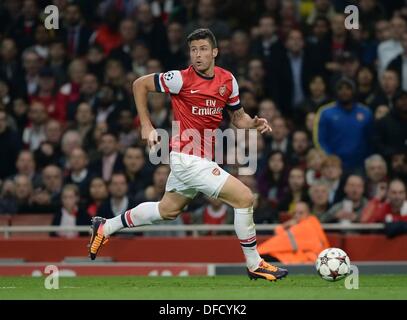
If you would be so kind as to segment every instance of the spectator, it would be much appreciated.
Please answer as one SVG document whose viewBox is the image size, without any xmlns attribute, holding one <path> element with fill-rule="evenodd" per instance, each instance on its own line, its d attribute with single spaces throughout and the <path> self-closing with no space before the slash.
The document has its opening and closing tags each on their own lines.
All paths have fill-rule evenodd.
<svg viewBox="0 0 407 320">
<path fill-rule="evenodd" d="M 231 48 L 230 57 L 230 65 L 226 65 L 225 67 L 233 72 L 236 79 L 242 78 L 246 76 L 248 72 L 248 65 L 250 58 L 250 39 L 247 33 L 241 30 L 236 30 L 233 34 L 231 38 L 231 43 L 230 50 Z M 210 0 L 202 0 L 205 1 L 212 1 Z"/>
<path fill-rule="evenodd" d="M 143 41 L 147 46 L 150 50 L 151 56 L 158 59 L 162 60 L 166 51 L 161 49 L 166 48 L 168 45 L 166 34 L 166 30 L 164 26 L 160 20 L 154 19 L 151 10 L 149 3 L 143 3 L 138 6 L 137 15 L 136 13 L 138 24 L 138 39 Z"/>
<path fill-rule="evenodd" d="M 80 96 L 78 101 L 73 103 L 68 104 L 67 109 L 67 120 L 70 121 L 79 120 L 75 118 L 75 117 L 79 107 L 80 103 L 87 103 L 91 108 L 92 113 L 96 108 L 98 100 L 97 95 L 99 88 L 99 83 L 96 75 L 91 73 L 87 73 L 83 78 L 80 89 Z"/>
<path fill-rule="evenodd" d="M 18 45 L 20 49 L 24 49 L 34 44 L 35 43 L 34 34 L 37 25 L 41 24 L 38 17 L 39 12 L 39 8 L 36 1 L 32 0 L 24 0 L 22 4 L 21 10 L 19 14 L 18 18 L 16 18 L 15 24 L 9 27 L 9 31 L 13 38 L 18 40 Z"/>
<path fill-rule="evenodd" d="M 49 164 L 57 164 L 62 155 L 60 143 L 62 134 L 62 128 L 60 122 L 52 119 L 46 123 L 45 128 L 45 140 L 41 143 L 39 147 L 34 153 L 38 169 L 39 168 L 43 168 Z"/>
<path fill-rule="evenodd" d="M 314 133 L 314 141 L 315 145 L 321 148 L 326 154 L 334 154 L 340 157 L 343 163 L 344 169 L 349 171 L 362 169 L 364 159 L 368 156 L 371 151 L 371 145 L 370 141 L 372 133 L 373 116 L 369 109 L 354 101 L 355 93 L 355 84 L 350 80 L 345 78 L 338 81 L 336 88 L 337 96 L 337 101 L 320 110 L 317 115 Z"/>
<path fill-rule="evenodd" d="M 28 116 L 31 123 L 24 129 L 23 134 L 23 141 L 25 145 L 29 147 L 30 150 L 35 151 L 46 138 L 45 135 L 45 125 L 48 120 L 48 116 L 44 104 L 40 102 L 33 102 L 30 107 Z"/>
<path fill-rule="evenodd" d="M 84 102 L 79 104 L 75 114 L 75 121 L 72 127 L 72 129 L 78 132 L 85 148 L 91 147 L 92 141 L 93 140 L 92 136 L 95 123 L 95 116 L 93 112 L 90 104 Z"/>
<path fill-rule="evenodd" d="M 67 130 L 62 137 L 61 142 L 62 156 L 60 160 L 61 165 L 66 169 L 70 169 L 69 168 L 68 160 L 72 152 L 75 148 L 82 147 L 82 142 L 81 137 L 77 131 L 71 130 Z"/>
<path fill-rule="evenodd" d="M 147 73 L 147 68 L 146 66 L 147 62 L 150 58 L 150 51 L 146 44 L 142 41 L 138 41 L 133 45 L 131 54 L 132 56 L 132 72 L 140 76 L 146 75 Z"/>
<path fill-rule="evenodd" d="M 140 136 L 139 131 L 135 128 L 133 115 L 131 111 L 127 109 L 120 110 L 119 121 L 119 150 L 122 152 L 127 148 L 135 144 L 140 140 Z M 159 126 L 157 127 L 163 128 L 163 126 Z M 166 96 L 160 95 L 164 97 Z"/>
<path fill-rule="evenodd" d="M 308 16 L 306 21 L 308 25 L 312 25 L 321 16 L 329 19 L 333 17 L 335 15 L 335 11 L 334 7 L 330 1 L 328 0 L 318 0 L 314 1 L 314 6 L 311 12 Z"/>
<path fill-rule="evenodd" d="M 83 79 L 87 72 L 87 64 L 83 60 L 79 59 L 75 59 L 69 64 L 68 71 L 69 81 L 61 86 L 57 99 L 59 104 L 61 104 L 60 108 L 67 109 L 68 104 L 73 104 L 78 102 L 80 97 L 80 89 Z"/>
<path fill-rule="evenodd" d="M 35 189 L 33 195 L 31 199 L 32 203 L 39 207 L 38 210 L 42 213 L 50 213 L 54 212 L 60 206 L 60 202 L 61 192 L 63 185 L 63 181 L 62 172 L 60 168 L 54 165 L 48 165 L 43 169 L 42 174 L 42 187 Z"/>
<path fill-rule="evenodd" d="M 406 68 L 407 62 L 407 33 L 403 33 L 401 37 L 401 44 L 403 48 L 403 52 L 401 53 L 389 63 L 388 68 L 388 69 L 396 71 L 400 80 L 402 90 L 407 90 L 407 79 L 405 75 L 406 73 L 407 75 L 407 66 Z"/>
<path fill-rule="evenodd" d="M 329 204 L 330 206 L 342 200 L 344 196 L 343 190 L 345 182 L 345 180 L 341 173 L 343 173 L 341 160 L 336 156 L 328 156 L 322 161 L 321 168 L 321 179 L 329 185 Z"/>
<path fill-rule="evenodd" d="M 407 121 L 407 91 L 402 91 L 395 97 L 395 107 L 383 118 L 376 123 L 374 131 L 374 144 L 378 153 L 386 157 L 388 157 L 395 152 L 401 150 L 406 150 L 405 142 L 407 138 L 407 133 L 406 129 Z"/>
<path fill-rule="evenodd" d="M 109 125 L 109 128 L 116 129 L 117 125 L 116 125 L 118 120 L 121 108 L 115 100 L 113 87 L 110 85 L 104 84 L 106 85 L 102 85 L 98 94 L 98 102 L 96 110 L 96 123 L 105 122 Z"/>
<path fill-rule="evenodd" d="M 144 2 L 144 0 L 126 0 L 122 1 L 110 0 L 101 0 L 103 1 L 99 1 L 98 10 L 100 17 L 103 17 L 108 11 L 113 9 L 117 11 L 122 15 L 129 17 L 133 16 L 136 11 L 138 6 Z"/>
<path fill-rule="evenodd" d="M 233 209 L 218 199 L 206 197 L 207 205 L 204 206 L 193 212 L 192 219 L 193 224 L 218 225 L 233 224 Z M 214 231 L 207 231 L 200 234 L 207 235 L 215 235 L 221 233 Z"/>
<path fill-rule="evenodd" d="M 254 93 L 257 99 L 261 99 L 265 97 L 271 89 L 267 87 L 267 82 L 265 81 L 266 73 L 265 73 L 263 61 L 260 59 L 255 58 L 250 60 L 248 65 L 248 69 L 247 80 L 246 82 L 241 81 L 240 88 L 246 87 Z"/>
<path fill-rule="evenodd" d="M 407 156 L 406 152 L 398 151 L 396 151 L 391 155 L 390 164 L 391 177 L 394 178 L 398 178 L 405 182 L 406 184 L 407 180 Z"/>
<path fill-rule="evenodd" d="M 135 195 L 143 190 L 152 183 L 152 172 L 149 168 L 146 162 L 144 150 L 141 146 L 129 146 L 124 152 L 123 162 L 127 179 L 129 183 L 129 193 Z"/>
<path fill-rule="evenodd" d="M 21 79 L 23 76 L 23 72 L 21 68 L 20 63 L 18 60 L 18 51 L 16 43 L 14 39 L 6 37 L 2 39 L 0 49 L 0 79 L 4 79 L 6 81 L 14 88 L 15 92 L 19 95 L 24 94 L 24 88 L 19 88 L 19 84 L 20 84 L 25 80 Z"/>
<path fill-rule="evenodd" d="M 272 208 L 276 208 L 283 198 L 286 192 L 287 184 L 287 165 L 285 162 L 285 158 L 284 154 L 280 151 L 272 151 L 269 156 L 267 166 L 265 170 L 259 175 L 258 182 L 258 188 L 260 195 L 266 199 L 269 203 Z"/>
<path fill-rule="evenodd" d="M 170 170 L 168 166 L 162 164 L 155 168 L 153 175 L 153 183 L 149 186 L 143 190 L 139 192 L 136 196 L 136 204 L 148 201 L 156 201 L 164 195 L 166 183 Z"/>
<path fill-rule="evenodd" d="M 0 195 L 0 215 L 3 214 L 12 214 L 17 212 L 17 204 L 15 200 L 15 183 L 11 180 L 5 180 L 0 186 L 1 190 Z"/>
<path fill-rule="evenodd" d="M 88 193 L 90 180 L 91 180 L 91 174 L 88 168 L 89 161 L 87 154 L 84 149 L 76 147 L 71 152 L 68 159 L 69 175 L 65 177 L 65 184 L 72 184 L 76 185 L 79 189 L 80 193 L 81 202 L 85 202 L 89 195 Z"/>
<path fill-rule="evenodd" d="M 292 167 L 299 167 L 305 170 L 306 168 L 306 156 L 308 151 L 310 147 L 310 138 L 307 131 L 302 129 L 298 129 L 293 132 L 292 137 L 292 152 L 289 161 L 289 165 Z"/>
<path fill-rule="evenodd" d="M 290 141 L 289 140 L 288 136 L 289 132 L 286 121 L 283 117 L 275 117 L 272 122 L 271 126 L 273 129 L 271 133 L 272 139 L 270 144 L 268 147 L 273 151 L 279 150 L 285 154 L 289 154 L 291 149 Z"/>
<path fill-rule="evenodd" d="M 58 39 L 53 39 L 49 45 L 49 61 L 48 65 L 51 70 L 55 76 L 58 87 L 67 81 L 67 76 L 65 70 L 67 69 L 68 65 L 67 53 L 67 49 L 63 40 L 56 38 Z"/>
<path fill-rule="evenodd" d="M 358 101 L 368 106 L 372 105 L 372 103 L 375 99 L 376 95 L 376 88 L 375 73 L 373 69 L 367 66 L 362 66 L 357 72 L 356 80 L 358 89 L 357 100 Z"/>
<path fill-rule="evenodd" d="M 281 116 L 280 112 L 277 107 L 274 101 L 270 99 L 263 99 L 259 104 L 259 111 L 258 116 L 262 118 L 264 118 L 271 124 L 275 117 L 277 117 Z"/>
<path fill-rule="evenodd" d="M 17 175 L 24 175 L 28 177 L 31 181 L 32 184 L 35 188 L 41 185 L 41 179 L 40 175 L 36 172 L 36 165 L 34 157 L 32 152 L 28 150 L 21 150 L 18 155 L 16 163 Z M 12 174 L 9 178 L 13 178 Z"/>
<path fill-rule="evenodd" d="M 278 210 L 280 213 L 280 218 L 282 218 L 284 213 L 288 213 L 291 217 L 295 209 L 295 204 L 301 201 L 309 202 L 309 196 L 306 190 L 305 173 L 301 168 L 292 168 L 289 173 L 288 178 L 288 191 L 278 206 Z"/>
<path fill-rule="evenodd" d="M 386 69 L 391 61 L 395 58 L 402 53 L 403 49 L 401 43 L 401 39 L 403 34 L 405 34 L 407 28 L 407 24 L 405 20 L 401 17 L 394 16 L 390 21 L 391 39 L 381 42 L 378 47 L 378 76 L 380 77 Z"/>
<path fill-rule="evenodd" d="M 148 101 L 151 108 L 151 114 L 150 112 L 152 124 L 157 128 L 171 128 L 170 115 L 169 109 L 166 104 L 166 96 L 159 93 L 154 93 L 149 96 Z"/>
<path fill-rule="evenodd" d="M 119 148 L 117 138 L 117 136 L 111 132 L 107 132 L 102 134 L 101 140 L 99 148 L 101 155 L 99 159 L 94 162 L 91 166 L 93 173 L 97 175 L 103 177 L 104 181 L 109 181 L 111 178 L 113 173 L 120 171 L 123 169 L 122 155 L 119 152 Z"/>
<path fill-rule="evenodd" d="M 89 186 L 88 195 L 89 193 L 88 203 L 86 209 L 86 211 L 89 217 L 92 217 L 96 215 L 100 207 L 104 201 L 108 198 L 109 194 L 108 188 L 104 180 L 100 177 L 93 177 L 90 182 Z"/>
<path fill-rule="evenodd" d="M 264 15 L 259 19 L 258 26 L 258 30 L 257 39 L 254 40 L 252 44 L 252 51 L 254 55 L 264 60 L 275 57 L 275 56 L 280 54 L 284 49 L 283 45 L 280 40 L 277 33 L 277 27 L 276 22 L 274 17 L 270 15 Z M 269 70 L 269 66 L 267 66 L 266 70 Z"/>
<path fill-rule="evenodd" d="M 390 182 L 387 194 L 387 198 L 384 202 L 384 197 L 377 197 L 372 199 L 364 211 L 362 215 L 361 222 L 388 222 L 386 223 L 402 221 L 407 222 L 407 213 L 406 192 L 406 188 L 404 182 L 400 180 L 396 179 Z"/>
<path fill-rule="evenodd" d="M 302 32 L 298 30 L 293 30 L 289 32 L 286 42 L 284 54 L 279 59 L 274 61 L 277 65 L 272 67 L 275 71 L 273 80 L 271 84 L 272 88 L 274 91 L 273 97 L 281 107 L 284 114 L 289 115 L 293 114 L 293 107 L 298 105 L 303 102 L 308 92 L 308 84 L 313 74 L 317 73 L 318 66 L 314 64 L 312 54 L 306 49 Z"/>
<path fill-rule="evenodd" d="M 103 202 L 100 206 L 98 210 L 97 215 L 106 218 L 111 218 L 119 215 L 133 208 L 138 204 L 134 200 L 134 199 L 128 196 L 128 187 L 126 177 L 123 173 L 113 173 L 108 187 L 110 195 L 108 199 Z"/>
<path fill-rule="evenodd" d="M 36 208 L 32 205 L 33 187 L 31 181 L 28 176 L 19 174 L 14 177 L 15 190 L 14 199 L 15 203 L 15 207 L 17 211 L 16 213 L 36 213 Z"/>
<path fill-rule="evenodd" d="M 329 208 L 329 185 L 326 183 L 321 181 L 317 181 L 310 187 L 309 192 L 311 202 L 311 213 L 313 214 L 319 219 L 326 213 Z"/>
<path fill-rule="evenodd" d="M 125 70 L 130 72 L 132 63 L 131 54 L 131 47 L 136 39 L 137 35 L 137 30 L 135 22 L 131 19 L 125 19 L 120 22 L 119 31 L 121 39 L 121 45 L 118 47 L 113 49 L 110 53 L 109 58 L 121 61 Z"/>
<path fill-rule="evenodd" d="M 321 216 L 320 220 L 325 223 L 338 222 L 344 223 L 344 224 L 352 222 L 359 222 L 362 211 L 367 204 L 367 199 L 363 196 L 364 192 L 364 181 L 362 177 L 356 175 L 352 175 L 347 178 L 344 190 L 345 194 L 345 198 L 340 202 L 332 206 L 325 214 Z"/>
<path fill-rule="evenodd" d="M 298 126 L 304 124 L 305 117 L 307 113 L 312 112 L 317 112 L 321 106 L 326 105 L 330 100 L 330 99 L 327 93 L 328 88 L 324 78 L 320 75 L 316 75 L 311 78 L 309 84 L 309 94 L 298 107 L 298 108 L 294 117 Z"/>
<path fill-rule="evenodd" d="M 378 154 L 374 154 L 365 160 L 365 169 L 367 178 L 366 189 L 366 194 L 369 200 L 370 199 L 375 196 L 378 190 L 379 184 L 387 180 L 387 166 L 386 162 L 382 156 Z"/>
<path fill-rule="evenodd" d="M 62 206 L 60 210 L 56 211 L 52 223 L 53 226 L 68 227 L 72 227 L 82 225 L 88 225 L 90 222 L 86 215 L 85 211 L 79 206 L 79 190 L 76 185 L 65 185 L 62 191 L 61 198 Z M 79 233 L 75 231 L 57 231 L 56 233 L 53 233 L 50 235 L 67 238 L 71 238 L 78 237 Z"/>
<path fill-rule="evenodd" d="M 229 26 L 225 22 L 220 20 L 216 18 L 216 8 L 213 0 L 199 0 L 197 10 L 197 14 L 198 16 L 196 20 L 194 20 L 187 24 L 186 29 L 186 34 L 189 34 L 196 29 L 201 28 L 209 28 L 214 34 L 216 38 L 225 38 L 230 36 L 230 30 Z"/>
<path fill-rule="evenodd" d="M 71 3 L 66 6 L 64 13 L 63 27 L 61 31 L 61 35 L 64 40 L 66 44 L 68 54 L 71 58 L 84 55 L 87 49 L 92 32 L 83 22 L 82 13 L 79 5 L 75 3 Z"/>
<path fill-rule="evenodd" d="M 103 82 L 104 78 L 104 74 L 106 62 L 104 50 L 102 46 L 98 44 L 94 44 L 90 46 L 89 45 L 86 56 L 87 68 L 87 72 L 96 75 L 97 79 L 99 82 Z"/>
<path fill-rule="evenodd" d="M 167 29 L 168 48 L 163 61 L 166 70 L 181 70 L 187 66 L 187 57 L 185 53 L 184 34 L 184 30 L 182 25 L 178 22 L 173 21 L 168 24 Z"/>
<path fill-rule="evenodd" d="M 312 185 L 318 180 L 321 178 L 322 164 L 326 157 L 324 153 L 320 150 L 313 148 L 307 152 L 305 160 L 306 162 L 306 181 L 307 185 L 311 186 Z"/>
<path fill-rule="evenodd" d="M 8 127 L 6 119 L 7 115 L 6 111 L 0 110 L 0 156 L 1 160 L 0 173 L 0 181 L 10 175 L 14 174 L 16 171 L 15 165 L 18 154 L 22 146 L 21 144 L 21 140 L 17 132 Z"/>
<path fill-rule="evenodd" d="M 385 105 L 390 109 L 394 109 L 394 101 L 400 82 L 397 73 L 393 70 L 387 70 L 382 73 L 380 80 L 380 88 L 378 93 L 373 101 L 372 100 L 371 106 L 374 110 L 381 105 Z"/>
</svg>

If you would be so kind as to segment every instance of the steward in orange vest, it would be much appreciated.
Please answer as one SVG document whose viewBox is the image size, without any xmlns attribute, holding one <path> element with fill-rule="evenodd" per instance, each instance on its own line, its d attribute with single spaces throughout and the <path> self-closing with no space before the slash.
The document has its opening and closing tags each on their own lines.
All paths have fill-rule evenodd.
<svg viewBox="0 0 407 320">
<path fill-rule="evenodd" d="M 274 236 L 259 245 L 258 248 L 260 255 L 274 257 L 279 261 L 286 264 L 294 263 L 314 263 L 319 253 L 323 250 L 330 247 L 327 237 L 318 219 L 309 213 L 309 206 L 304 202 L 298 202 L 295 207 L 295 214 L 294 218 L 276 227 Z"/>
</svg>

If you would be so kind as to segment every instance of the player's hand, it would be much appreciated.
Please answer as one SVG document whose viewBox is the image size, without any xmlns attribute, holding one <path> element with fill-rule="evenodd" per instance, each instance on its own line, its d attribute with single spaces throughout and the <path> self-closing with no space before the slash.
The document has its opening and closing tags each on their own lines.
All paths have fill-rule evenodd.
<svg viewBox="0 0 407 320">
<path fill-rule="evenodd" d="M 158 143 L 158 135 L 156 130 L 150 125 L 151 126 L 143 127 L 142 128 L 141 132 L 142 138 L 143 140 L 147 140 L 147 142 L 150 148 L 154 148 Z"/>
<path fill-rule="evenodd" d="M 254 128 L 256 128 L 261 134 L 269 132 L 273 131 L 272 130 L 268 122 L 265 118 L 259 118 L 256 116 L 255 115 L 254 122 Z"/>
</svg>

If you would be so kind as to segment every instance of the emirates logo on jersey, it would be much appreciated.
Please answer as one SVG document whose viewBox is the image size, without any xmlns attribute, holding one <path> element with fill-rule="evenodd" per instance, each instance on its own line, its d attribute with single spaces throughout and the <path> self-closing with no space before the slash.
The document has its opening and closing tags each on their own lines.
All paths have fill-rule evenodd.
<svg viewBox="0 0 407 320">
<path fill-rule="evenodd" d="M 219 93 L 221 96 L 225 96 L 224 95 L 226 92 L 226 86 L 224 85 L 220 87 L 219 89 Z"/>
</svg>

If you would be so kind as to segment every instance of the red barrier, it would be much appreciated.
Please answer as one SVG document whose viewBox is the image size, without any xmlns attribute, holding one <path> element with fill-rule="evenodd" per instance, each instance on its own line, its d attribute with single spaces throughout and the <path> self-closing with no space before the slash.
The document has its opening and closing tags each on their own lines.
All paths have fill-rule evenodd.
<svg viewBox="0 0 407 320">
<path fill-rule="evenodd" d="M 211 237 L 162 238 L 144 237 L 128 238 L 113 238 L 102 250 L 100 256 L 111 256 L 115 261 L 156 262 L 187 262 L 218 263 L 243 263 L 243 257 L 239 243 L 234 236 L 209 236 Z M 62 261 L 66 257 L 86 257 L 88 238 L 68 239 L 61 239 L 57 238 L 43 239 L 12 238 L 0 240 L 0 258 L 21 258 L 31 262 L 41 262 L 45 261 L 54 262 Z M 401 236 L 390 240 L 381 235 L 350 235 L 330 234 L 328 238 L 332 247 L 339 247 L 345 250 L 353 261 L 407 261 L 407 236 Z M 265 240 L 268 236 L 258 236 L 259 243 Z"/>
</svg>

